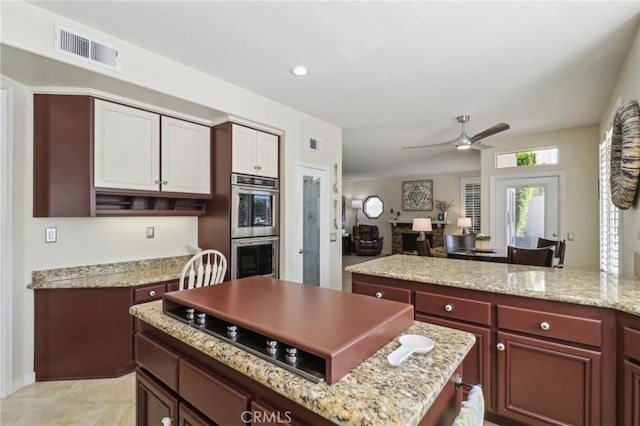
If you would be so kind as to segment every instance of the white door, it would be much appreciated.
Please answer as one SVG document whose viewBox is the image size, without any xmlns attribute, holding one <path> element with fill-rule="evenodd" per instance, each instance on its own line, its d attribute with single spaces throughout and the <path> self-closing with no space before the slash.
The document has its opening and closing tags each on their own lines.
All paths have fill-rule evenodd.
<svg viewBox="0 0 640 426">
<path fill-rule="evenodd" d="M 233 124 L 232 127 L 232 171 L 235 173 L 239 173 L 255 175 L 256 173 L 255 153 L 256 141 L 256 131 L 239 125 Z"/>
<path fill-rule="evenodd" d="M 263 176 L 274 178 L 278 178 L 278 137 L 275 135 L 259 131 L 257 132 L 256 151 L 256 160 L 257 170 L 256 174 Z"/>
<path fill-rule="evenodd" d="M 95 99 L 94 142 L 94 187 L 158 191 L 160 186 L 160 116 L 157 114 L 121 105 Z"/>
<path fill-rule="evenodd" d="M 502 249 L 509 245 L 528 248 L 536 247 L 538 237 L 555 240 L 559 239 L 560 231 L 560 199 L 559 195 L 560 179 L 559 174 L 550 176 L 528 177 L 517 178 L 509 177 L 495 179 L 492 186 L 493 200 L 491 208 L 491 224 L 492 246 L 498 249 Z"/>
<path fill-rule="evenodd" d="M 210 194 L 211 172 L 210 164 L 211 154 L 211 140 L 209 127 L 163 116 L 161 120 L 162 126 L 162 139 L 161 143 L 162 159 L 162 191 L 174 192 Z"/>
<path fill-rule="evenodd" d="M 298 169 L 297 180 L 297 199 L 299 215 L 299 247 L 298 252 L 300 256 L 299 269 L 299 278 L 304 284 L 329 287 L 328 279 L 329 231 L 329 213 L 328 170 L 300 165 Z"/>
</svg>

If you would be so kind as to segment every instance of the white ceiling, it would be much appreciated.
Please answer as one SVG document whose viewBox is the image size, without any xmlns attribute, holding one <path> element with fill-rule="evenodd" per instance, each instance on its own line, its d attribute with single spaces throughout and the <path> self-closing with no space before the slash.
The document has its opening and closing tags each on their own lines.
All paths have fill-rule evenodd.
<svg viewBox="0 0 640 426">
<path fill-rule="evenodd" d="M 471 114 L 466 133 L 473 135 L 499 122 L 508 122 L 513 129 L 492 138 L 512 136 L 561 128 L 597 124 L 639 23 L 640 1 L 623 2 L 294 2 L 231 2 L 139 1 L 33 2 L 39 6 L 111 34 L 332 123 L 343 128 L 343 173 L 345 178 L 362 179 L 479 170 L 479 152 L 461 152 L 448 147 L 403 151 L 402 146 L 438 143 L 456 138 L 460 131 L 456 115 Z M 291 76 L 289 69 L 299 63 L 309 67 L 309 75 L 303 78 Z"/>
</svg>

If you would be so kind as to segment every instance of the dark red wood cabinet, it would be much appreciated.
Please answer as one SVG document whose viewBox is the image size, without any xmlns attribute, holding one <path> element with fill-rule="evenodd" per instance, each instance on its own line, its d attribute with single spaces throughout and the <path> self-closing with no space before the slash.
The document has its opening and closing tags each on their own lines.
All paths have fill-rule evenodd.
<svg viewBox="0 0 640 426">
<path fill-rule="evenodd" d="M 385 290 L 390 296 L 402 290 L 405 300 L 413 300 L 417 320 L 474 333 L 477 341 L 463 363 L 464 381 L 483 384 L 487 419 L 500 423 L 519 423 L 535 425 L 609 425 L 622 424 L 623 412 L 626 426 L 638 426 L 640 417 L 640 338 L 630 331 L 626 332 L 629 340 L 638 343 L 623 343 L 627 355 L 621 360 L 622 332 L 615 310 L 478 291 L 366 275 L 354 273 L 352 277 L 352 292 L 376 296 L 372 290 Z M 636 331 L 640 337 L 640 318 L 626 314 L 629 331 L 636 324 Z"/>
<path fill-rule="evenodd" d="M 177 280 L 134 287 L 100 288 L 38 289 L 34 291 L 35 304 L 34 349 L 34 365 L 37 381 L 50 380 L 117 377 L 134 370 L 133 346 L 134 319 L 129 313 L 129 307 L 135 304 L 159 299 L 166 291 L 177 290 Z"/>
</svg>

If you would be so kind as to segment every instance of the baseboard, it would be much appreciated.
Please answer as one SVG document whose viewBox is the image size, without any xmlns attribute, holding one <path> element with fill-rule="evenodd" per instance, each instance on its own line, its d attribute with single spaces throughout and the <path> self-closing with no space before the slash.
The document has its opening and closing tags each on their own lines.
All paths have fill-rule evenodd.
<svg viewBox="0 0 640 426">
<path fill-rule="evenodd" d="M 21 377 L 13 380 L 13 388 L 12 393 L 25 386 L 35 383 L 36 379 L 35 371 L 32 372 L 28 373 L 26 373 Z"/>
</svg>

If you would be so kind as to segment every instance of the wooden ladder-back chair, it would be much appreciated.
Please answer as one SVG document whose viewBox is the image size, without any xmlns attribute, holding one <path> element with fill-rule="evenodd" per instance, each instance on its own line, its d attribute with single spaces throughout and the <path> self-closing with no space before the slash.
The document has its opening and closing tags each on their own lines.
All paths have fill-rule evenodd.
<svg viewBox="0 0 640 426">
<path fill-rule="evenodd" d="M 208 249 L 195 254 L 185 265 L 182 270 L 179 283 L 179 290 L 195 288 L 221 283 L 224 279 L 227 268 L 227 263 L 226 259 L 222 253 L 216 250 Z M 189 279 L 185 286 L 185 278 Z"/>
<path fill-rule="evenodd" d="M 554 250 L 548 247 L 542 248 L 535 248 L 529 249 L 511 246 L 508 246 L 507 255 L 507 262 L 513 264 L 518 264 L 536 266 L 542 266 L 551 267 L 553 262 L 553 256 Z"/>
</svg>

